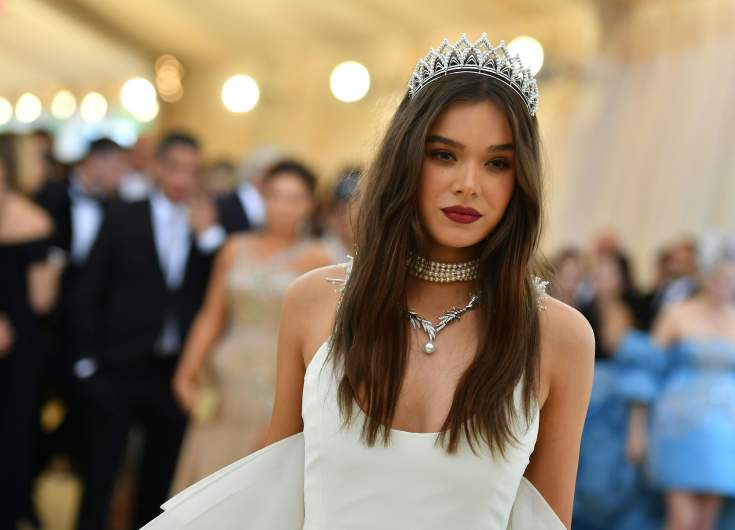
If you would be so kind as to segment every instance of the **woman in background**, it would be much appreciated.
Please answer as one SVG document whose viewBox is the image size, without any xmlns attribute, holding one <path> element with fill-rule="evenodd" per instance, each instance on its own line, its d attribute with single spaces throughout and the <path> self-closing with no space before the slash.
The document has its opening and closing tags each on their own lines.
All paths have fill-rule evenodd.
<svg viewBox="0 0 735 530">
<path fill-rule="evenodd" d="M 282 295 L 289 284 L 302 273 L 330 263 L 330 256 L 321 244 L 303 237 L 304 229 L 315 207 L 316 177 L 298 162 L 284 161 L 272 167 L 263 178 L 263 191 L 266 209 L 266 221 L 262 231 L 231 237 L 217 258 L 204 306 L 195 320 L 174 379 L 174 390 L 183 409 L 192 413 L 193 421 L 186 436 L 172 490 L 178 491 L 256 449 L 261 442 L 271 414 L 275 389 L 276 345 Z"/>
<path fill-rule="evenodd" d="M 16 190 L 16 183 L 22 180 L 34 181 L 43 175 L 43 162 L 40 156 L 30 156 L 34 151 L 28 146 L 29 138 L 2 134 L 0 138 L 0 470 L 0 530 L 15 530 L 18 518 L 31 515 L 27 496 L 30 488 L 33 448 L 33 435 L 38 407 L 38 388 L 41 369 L 43 344 L 39 339 L 37 316 L 48 312 L 55 302 L 60 274 L 63 267 L 63 258 L 49 258 L 49 241 L 53 228 L 51 219 L 45 212 Z M 24 163 L 19 165 L 18 161 L 25 156 Z M 24 172 L 22 176 L 18 173 L 19 168 Z"/>
<path fill-rule="evenodd" d="M 632 329 L 634 322 L 633 306 L 634 290 L 627 258 L 619 252 L 602 253 L 595 262 L 592 277 L 596 293 L 593 306 L 587 310 L 593 311 L 597 351 L 593 387 L 582 439 L 574 508 L 574 530 L 658 530 L 661 516 L 658 500 L 646 482 L 640 467 L 644 452 L 645 418 L 642 407 L 650 403 L 655 396 L 658 364 L 649 359 L 646 349 L 646 336 Z"/>
<path fill-rule="evenodd" d="M 662 389 L 652 410 L 649 458 L 650 472 L 655 485 L 666 493 L 666 530 L 712 530 L 717 527 L 725 498 L 735 498 L 735 241 L 709 237 L 702 240 L 699 251 L 702 279 L 700 291 L 691 298 L 666 308 L 654 326 L 652 339 L 659 348 L 667 348 L 667 370 Z"/>
<path fill-rule="evenodd" d="M 554 279 L 551 285 L 551 291 L 554 297 L 563 302 L 573 307 L 579 306 L 579 289 L 584 277 L 585 270 L 582 256 L 579 250 L 572 247 L 561 250 L 553 261 Z"/>
<path fill-rule="evenodd" d="M 334 263 L 343 263 L 353 252 L 353 229 L 355 209 L 354 198 L 361 169 L 356 167 L 344 170 L 341 174 L 335 187 L 324 219 L 325 233 L 322 239 L 331 254 Z"/>
</svg>

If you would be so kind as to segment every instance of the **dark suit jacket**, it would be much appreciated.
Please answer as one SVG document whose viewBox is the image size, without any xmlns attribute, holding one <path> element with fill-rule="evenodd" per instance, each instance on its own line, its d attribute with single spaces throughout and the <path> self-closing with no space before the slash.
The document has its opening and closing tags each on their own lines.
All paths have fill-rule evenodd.
<svg viewBox="0 0 735 530">
<path fill-rule="evenodd" d="M 236 190 L 217 199 L 217 206 L 220 223 L 229 235 L 234 232 L 246 231 L 252 228 L 241 200 Z"/>
<path fill-rule="evenodd" d="M 152 357 L 166 317 L 174 317 L 178 323 L 179 344 L 183 346 L 186 335 L 204 297 L 214 253 L 208 255 L 200 252 L 193 238 L 181 286 L 174 290 L 167 288 L 154 239 L 150 200 L 132 202 L 115 202 L 108 206 L 101 229 L 84 270 L 84 282 L 77 286 L 75 299 L 78 309 L 73 320 L 75 349 L 79 357 L 94 357 L 100 365 L 133 365 L 145 362 Z"/>
</svg>

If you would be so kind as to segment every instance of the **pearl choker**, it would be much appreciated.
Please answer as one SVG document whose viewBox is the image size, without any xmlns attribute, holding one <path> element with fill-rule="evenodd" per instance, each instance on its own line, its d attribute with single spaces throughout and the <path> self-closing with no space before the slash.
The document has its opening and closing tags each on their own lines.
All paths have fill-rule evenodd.
<svg viewBox="0 0 735 530">
<path fill-rule="evenodd" d="M 461 263 L 448 263 L 432 261 L 417 255 L 411 254 L 407 265 L 411 274 L 416 278 L 432 282 L 441 283 L 447 283 L 463 281 L 469 281 L 477 279 L 479 274 L 479 259 Z"/>
</svg>

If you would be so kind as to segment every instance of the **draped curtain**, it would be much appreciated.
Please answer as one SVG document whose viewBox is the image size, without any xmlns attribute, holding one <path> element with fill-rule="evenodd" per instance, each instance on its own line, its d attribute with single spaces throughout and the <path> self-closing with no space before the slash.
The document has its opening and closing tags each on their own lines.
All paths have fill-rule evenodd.
<svg viewBox="0 0 735 530">
<path fill-rule="evenodd" d="M 552 251 L 566 244 L 584 245 L 599 232 L 613 230 L 642 267 L 642 272 L 649 273 L 655 251 L 664 243 L 683 234 L 696 235 L 711 229 L 735 234 L 735 13 L 732 2 L 702 2 L 682 6 L 683 13 L 669 3 L 670 11 L 635 13 L 618 33 L 616 45 L 583 71 L 565 129 L 568 133 L 552 158 L 545 251 Z M 689 35 L 679 32 L 680 27 L 690 27 Z"/>
</svg>

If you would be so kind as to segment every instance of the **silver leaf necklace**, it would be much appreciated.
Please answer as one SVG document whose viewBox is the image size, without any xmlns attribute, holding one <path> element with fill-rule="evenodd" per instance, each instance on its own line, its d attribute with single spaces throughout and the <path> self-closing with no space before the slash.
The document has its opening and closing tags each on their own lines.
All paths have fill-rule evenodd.
<svg viewBox="0 0 735 530">
<path fill-rule="evenodd" d="M 463 314 L 469 310 L 474 308 L 479 300 L 479 293 L 473 293 L 468 302 L 464 307 L 460 308 L 453 307 L 444 312 L 438 319 L 438 323 L 435 325 L 430 321 L 422 317 L 412 310 L 407 311 L 411 327 L 421 330 L 428 336 L 428 340 L 423 347 L 426 354 L 432 354 L 436 351 L 435 340 L 437 335 L 448 325 L 456 320 L 459 320 Z"/>
</svg>

